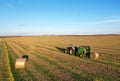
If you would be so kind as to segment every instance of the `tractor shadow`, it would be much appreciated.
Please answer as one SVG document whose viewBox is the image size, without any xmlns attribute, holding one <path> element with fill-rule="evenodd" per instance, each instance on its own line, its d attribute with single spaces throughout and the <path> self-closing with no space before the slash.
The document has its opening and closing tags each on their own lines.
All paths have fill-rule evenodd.
<svg viewBox="0 0 120 81">
<path fill-rule="evenodd" d="M 65 49 L 64 48 L 56 47 L 55 46 L 56 49 L 64 53 L 65 53 Z"/>
</svg>

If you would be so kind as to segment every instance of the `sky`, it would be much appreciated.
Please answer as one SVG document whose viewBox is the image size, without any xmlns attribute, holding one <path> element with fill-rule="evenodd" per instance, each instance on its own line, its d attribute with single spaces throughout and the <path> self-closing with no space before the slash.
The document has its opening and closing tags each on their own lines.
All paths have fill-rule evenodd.
<svg viewBox="0 0 120 81">
<path fill-rule="evenodd" d="M 120 0 L 0 0 L 0 36 L 13 35 L 74 35 L 82 35 L 101 34 L 120 34 Z"/>
</svg>

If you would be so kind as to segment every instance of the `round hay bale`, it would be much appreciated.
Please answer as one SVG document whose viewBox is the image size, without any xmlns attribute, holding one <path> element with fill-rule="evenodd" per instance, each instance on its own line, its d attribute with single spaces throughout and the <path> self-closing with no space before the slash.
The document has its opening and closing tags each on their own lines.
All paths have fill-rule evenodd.
<svg viewBox="0 0 120 81">
<path fill-rule="evenodd" d="M 27 59 L 25 58 L 19 58 L 17 59 L 16 60 L 15 65 L 15 69 L 21 69 L 25 68 L 26 63 Z"/>
<path fill-rule="evenodd" d="M 95 60 L 99 58 L 99 54 L 95 52 L 93 52 L 90 54 L 90 58 Z"/>
</svg>

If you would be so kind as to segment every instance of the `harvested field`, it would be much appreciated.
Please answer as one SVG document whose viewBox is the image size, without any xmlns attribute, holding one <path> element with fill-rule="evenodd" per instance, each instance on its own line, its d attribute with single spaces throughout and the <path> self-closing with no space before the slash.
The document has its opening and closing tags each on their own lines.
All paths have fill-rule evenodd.
<svg viewBox="0 0 120 81">
<path fill-rule="evenodd" d="M 7 80 L 4 81 L 13 81 L 11 80 L 20 81 L 120 81 L 120 35 L 104 35 L 102 36 L 43 36 L 15 37 L 11 37 L 1 38 L 0 41 L 0 81 L 4 80 L 7 75 Z M 87 58 L 82 58 L 75 56 L 66 54 L 62 51 L 70 44 L 74 44 L 78 46 L 86 45 L 90 45 L 92 47 L 92 51 L 97 52 L 98 52 L 100 57 L 98 60 L 94 60 Z M 15 69 L 15 60 L 20 57 L 22 57 L 22 55 L 28 55 L 29 59 L 25 69 Z M 3 66 L 3 62 L 7 62 L 7 66 Z M 4 68 L 10 67 L 10 69 L 3 70 L 4 67 L 6 67 Z M 4 59 L 4 58 L 8 58 L 9 59 Z M 6 56 L 6 52 L 7 50 L 7 54 Z"/>
</svg>

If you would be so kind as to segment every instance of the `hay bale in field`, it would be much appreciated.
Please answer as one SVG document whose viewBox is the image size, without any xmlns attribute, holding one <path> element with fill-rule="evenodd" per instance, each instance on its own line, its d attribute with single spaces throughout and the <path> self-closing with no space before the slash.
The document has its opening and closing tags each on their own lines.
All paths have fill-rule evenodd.
<svg viewBox="0 0 120 81">
<path fill-rule="evenodd" d="M 19 58 L 17 59 L 16 60 L 15 65 L 15 69 L 21 69 L 25 68 L 26 63 L 27 59 L 25 58 Z"/>
<path fill-rule="evenodd" d="M 90 59 L 94 59 L 95 60 L 99 58 L 99 54 L 95 52 L 92 52 L 90 55 Z"/>
</svg>

